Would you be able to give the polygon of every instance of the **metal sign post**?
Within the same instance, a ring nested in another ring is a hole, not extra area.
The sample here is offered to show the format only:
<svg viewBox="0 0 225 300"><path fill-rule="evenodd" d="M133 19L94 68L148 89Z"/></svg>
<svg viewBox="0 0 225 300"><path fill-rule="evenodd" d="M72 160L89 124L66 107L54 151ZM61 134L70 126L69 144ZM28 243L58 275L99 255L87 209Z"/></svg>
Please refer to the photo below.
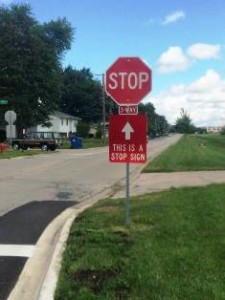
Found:
<svg viewBox="0 0 225 300"><path fill-rule="evenodd" d="M125 212L125 222L126 226L130 226L130 198L129 200L130 178L130 163L145 163L147 158L146 143L147 145L147 118L143 115L138 115L138 105L143 99L152 89L152 71L145 62L138 57L120 57L108 68L105 74L105 91L119 106L119 115L111 115L109 121L109 161L113 163L126 163L126 189Z"/></svg>
<svg viewBox="0 0 225 300"><path fill-rule="evenodd" d="M17 114L13 111L7 111L5 114L5 121L9 124L6 127L7 138L9 138L9 140L10 146L12 143L12 138L15 138L16 136L16 132L15 125L13 125L17 118Z"/></svg>
<svg viewBox="0 0 225 300"><path fill-rule="evenodd" d="M130 164L128 163L126 163L126 192L125 213L125 224L128 228L130 225L130 201L129 197L130 187L130 177L129 179Z"/></svg>

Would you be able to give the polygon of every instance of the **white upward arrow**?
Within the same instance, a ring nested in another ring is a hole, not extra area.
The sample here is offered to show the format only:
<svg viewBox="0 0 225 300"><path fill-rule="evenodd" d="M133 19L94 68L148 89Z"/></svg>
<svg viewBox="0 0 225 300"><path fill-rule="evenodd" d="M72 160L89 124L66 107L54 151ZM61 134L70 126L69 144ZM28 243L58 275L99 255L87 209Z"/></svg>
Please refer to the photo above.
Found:
<svg viewBox="0 0 225 300"><path fill-rule="evenodd" d="M124 131L125 135L125 140L130 140L131 138L131 133L134 132L134 131L129 122L127 122L122 130L123 133Z"/></svg>

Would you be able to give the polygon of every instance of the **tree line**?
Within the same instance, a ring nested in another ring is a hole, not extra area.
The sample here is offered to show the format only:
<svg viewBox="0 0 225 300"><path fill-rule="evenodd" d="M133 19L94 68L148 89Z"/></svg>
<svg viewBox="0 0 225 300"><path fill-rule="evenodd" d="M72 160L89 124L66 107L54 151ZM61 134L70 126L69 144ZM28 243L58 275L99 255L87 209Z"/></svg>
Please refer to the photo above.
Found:
<svg viewBox="0 0 225 300"><path fill-rule="evenodd" d="M89 126L93 124L101 124L102 120L103 90L102 81L93 74L90 69L86 68L78 70L71 66L63 67L62 63L64 55L70 48L75 35L74 29L65 17L42 24L33 16L31 7L26 4L17 4L19 5L0 6L0 99L4 99L8 100L8 104L0 107L0 127L4 128L4 113L8 110L14 110L17 114L17 127L18 133L22 133L22 129L26 128L39 124L50 126L49 119L49 115L58 110L72 115L81 118L81 122ZM148 134L152 136L156 136L164 134L169 131L169 125L165 117L157 114L154 106L150 103L139 105L139 113L148 115ZM105 94L105 112L107 121L110 114L117 113L118 106Z"/></svg>

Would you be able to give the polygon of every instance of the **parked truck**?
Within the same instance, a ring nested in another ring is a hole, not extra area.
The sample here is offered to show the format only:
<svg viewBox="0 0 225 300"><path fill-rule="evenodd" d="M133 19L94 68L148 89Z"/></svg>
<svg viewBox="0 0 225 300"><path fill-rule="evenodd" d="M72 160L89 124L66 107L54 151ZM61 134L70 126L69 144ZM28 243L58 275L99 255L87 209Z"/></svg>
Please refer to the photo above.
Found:
<svg viewBox="0 0 225 300"><path fill-rule="evenodd" d="M30 132L23 138L16 138L12 139L12 148L15 150L20 150L18 149L26 150L29 148L39 148L44 151L48 151L49 150L54 151L60 146L61 142L60 136L59 133L55 132Z"/></svg>

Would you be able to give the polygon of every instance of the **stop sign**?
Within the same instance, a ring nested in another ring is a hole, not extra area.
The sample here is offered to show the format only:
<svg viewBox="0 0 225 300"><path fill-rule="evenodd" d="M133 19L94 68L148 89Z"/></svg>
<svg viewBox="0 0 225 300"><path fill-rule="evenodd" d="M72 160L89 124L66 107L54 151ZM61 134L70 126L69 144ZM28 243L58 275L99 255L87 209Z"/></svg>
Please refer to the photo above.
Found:
<svg viewBox="0 0 225 300"><path fill-rule="evenodd" d="M146 95L151 91L152 83L151 69L138 57L120 57L108 68L105 74L105 90L108 95L119 105L135 105L139 104Z"/></svg>

